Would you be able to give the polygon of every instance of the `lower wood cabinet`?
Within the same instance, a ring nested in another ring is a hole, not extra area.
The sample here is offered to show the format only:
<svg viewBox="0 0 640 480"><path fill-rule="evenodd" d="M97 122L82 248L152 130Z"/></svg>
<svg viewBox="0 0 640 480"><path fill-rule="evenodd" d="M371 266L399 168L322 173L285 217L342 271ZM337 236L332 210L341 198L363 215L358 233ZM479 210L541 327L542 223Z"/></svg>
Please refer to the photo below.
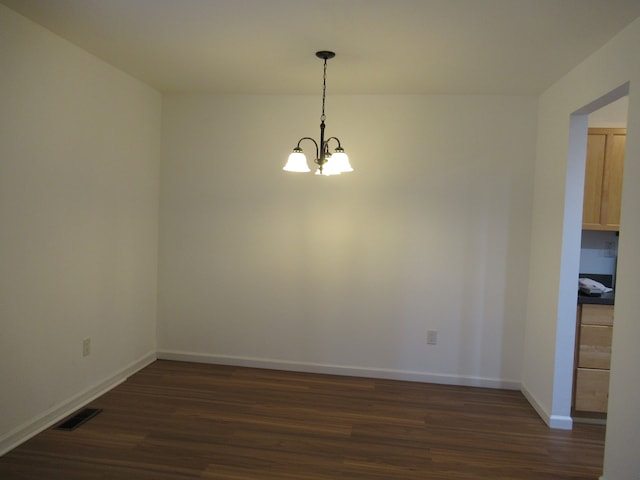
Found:
<svg viewBox="0 0 640 480"><path fill-rule="evenodd" d="M576 377L575 402L574 408L578 411L605 413L607 411L609 383L609 370L577 368Z"/></svg>
<svg viewBox="0 0 640 480"><path fill-rule="evenodd" d="M582 324L580 328L578 358L578 367L585 368L610 370L611 348L613 327L601 325L586 325Z"/></svg>
<svg viewBox="0 0 640 480"><path fill-rule="evenodd" d="M578 307L576 355L576 366L574 386L574 409L577 411L607 413L611 351L613 327L613 305L601 305L583 304Z"/></svg>

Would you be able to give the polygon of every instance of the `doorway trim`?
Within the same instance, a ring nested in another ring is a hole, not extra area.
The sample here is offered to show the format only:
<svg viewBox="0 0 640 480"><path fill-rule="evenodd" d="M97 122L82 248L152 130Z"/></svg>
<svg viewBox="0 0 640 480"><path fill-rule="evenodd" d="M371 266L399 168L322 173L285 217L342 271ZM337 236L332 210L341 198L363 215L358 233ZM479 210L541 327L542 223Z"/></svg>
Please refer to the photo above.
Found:
<svg viewBox="0 0 640 480"><path fill-rule="evenodd" d="M582 225L582 215L588 127L588 115L601 108L629 94L629 81L571 113L570 120L565 195L558 305L558 320L555 350L556 358L554 376L551 427L571 429L573 422L571 415L571 403L572 399L577 303L576 299L577 291L576 284L579 272Z"/></svg>

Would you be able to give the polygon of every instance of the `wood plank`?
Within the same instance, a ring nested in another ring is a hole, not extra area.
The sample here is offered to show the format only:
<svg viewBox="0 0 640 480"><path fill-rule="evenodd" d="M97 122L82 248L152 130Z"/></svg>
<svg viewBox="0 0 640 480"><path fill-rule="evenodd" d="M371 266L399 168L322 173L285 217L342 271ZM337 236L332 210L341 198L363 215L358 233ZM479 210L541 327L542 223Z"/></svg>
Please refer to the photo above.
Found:
<svg viewBox="0 0 640 480"><path fill-rule="evenodd" d="M549 430L519 391L512 391L256 369L163 361L157 361L88 406L103 409L101 414L73 432L47 430L0 458L0 479L44 478L49 480L100 479L336 480L441 479L597 479L602 470L604 427L595 425L576 425L572 431Z"/></svg>

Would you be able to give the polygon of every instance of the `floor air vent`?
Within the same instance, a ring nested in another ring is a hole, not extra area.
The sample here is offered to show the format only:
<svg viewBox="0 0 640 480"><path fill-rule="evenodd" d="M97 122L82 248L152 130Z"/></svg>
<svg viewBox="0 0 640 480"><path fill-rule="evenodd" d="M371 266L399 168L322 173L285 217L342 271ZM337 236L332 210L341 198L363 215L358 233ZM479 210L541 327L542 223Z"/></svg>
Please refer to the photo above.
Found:
<svg viewBox="0 0 640 480"><path fill-rule="evenodd" d="M70 431L74 430L89 420L94 417L102 411L102 409L85 408L62 422L53 429L58 430Z"/></svg>

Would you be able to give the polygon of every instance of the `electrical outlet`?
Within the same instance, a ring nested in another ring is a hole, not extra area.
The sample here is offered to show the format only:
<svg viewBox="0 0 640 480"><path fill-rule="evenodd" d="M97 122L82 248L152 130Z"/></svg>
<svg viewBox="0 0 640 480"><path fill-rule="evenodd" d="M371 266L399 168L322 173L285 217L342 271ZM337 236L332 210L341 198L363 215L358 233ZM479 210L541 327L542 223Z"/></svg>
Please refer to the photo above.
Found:
<svg viewBox="0 0 640 480"><path fill-rule="evenodd" d="M90 337L88 337L82 340L82 353L83 357L89 356L91 352L91 341Z"/></svg>
<svg viewBox="0 0 640 480"><path fill-rule="evenodd" d="M437 343L437 338L438 332L434 330L428 330L427 333L427 344L432 345L436 345Z"/></svg>

